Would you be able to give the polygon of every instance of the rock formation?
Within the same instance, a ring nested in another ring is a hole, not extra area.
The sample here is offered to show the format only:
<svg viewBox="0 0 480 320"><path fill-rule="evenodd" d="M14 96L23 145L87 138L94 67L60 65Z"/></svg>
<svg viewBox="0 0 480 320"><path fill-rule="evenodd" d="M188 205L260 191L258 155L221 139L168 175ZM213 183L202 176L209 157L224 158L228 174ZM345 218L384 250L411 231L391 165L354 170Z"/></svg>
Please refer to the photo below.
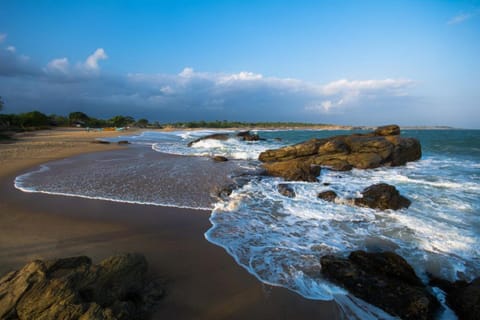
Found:
<svg viewBox="0 0 480 320"><path fill-rule="evenodd" d="M411 201L403 196L399 194L398 190L393 186L383 183L379 183L365 188L362 192L363 198L356 198L354 201L355 205L377 209L384 210L391 209L396 210L410 207Z"/></svg>
<svg viewBox="0 0 480 320"><path fill-rule="evenodd" d="M229 139L230 138L229 134L223 133L215 133L217 134L213 134L201 137L188 143L188 147L190 147L194 144L200 141L209 139L218 140L224 141Z"/></svg>
<svg viewBox="0 0 480 320"><path fill-rule="evenodd" d="M0 319L144 319L149 310L163 294L163 290L158 287L154 282L146 282L147 262L144 256L137 254L125 254L108 258L94 266L89 258L84 256L48 261L36 260L27 264L20 270L11 272L0 279Z"/></svg>
<svg viewBox="0 0 480 320"><path fill-rule="evenodd" d="M318 198L326 201L333 202L334 202L337 197L337 195L334 191L330 190L322 192L321 191L318 195Z"/></svg>
<svg viewBox="0 0 480 320"><path fill-rule="evenodd" d="M277 189L279 193L285 196L290 198L294 198L296 195L295 191L294 190L291 185L287 184L278 184Z"/></svg>
<svg viewBox="0 0 480 320"><path fill-rule="evenodd" d="M224 162L228 161L228 158L225 157L220 155L217 155L212 158L212 159L217 162Z"/></svg>
<svg viewBox="0 0 480 320"><path fill-rule="evenodd" d="M392 252L374 253L368 253L364 251L353 251L347 259L329 255L321 258L322 273L325 277L349 290L354 295L380 308L393 315L398 316L402 319L433 319L440 305L436 298L430 293L411 267L403 258Z"/></svg>
<svg viewBox="0 0 480 320"><path fill-rule="evenodd" d="M253 134L249 131L243 131L236 134L238 135L235 135L241 139L241 140L246 141L254 141L265 140L261 138L260 137L258 134Z"/></svg>
<svg viewBox="0 0 480 320"><path fill-rule="evenodd" d="M374 168L381 166L396 166L403 165L407 162L421 159L421 147L419 141L413 138L407 138L399 136L400 130L396 124L377 128L374 132L363 134L342 135L321 139L313 139L294 145L272 150L268 150L260 154L259 158L270 175L283 177L288 180L297 180L312 181L311 166L325 166L335 170L343 171L355 168L363 169ZM292 170L296 172L292 175Z"/></svg>

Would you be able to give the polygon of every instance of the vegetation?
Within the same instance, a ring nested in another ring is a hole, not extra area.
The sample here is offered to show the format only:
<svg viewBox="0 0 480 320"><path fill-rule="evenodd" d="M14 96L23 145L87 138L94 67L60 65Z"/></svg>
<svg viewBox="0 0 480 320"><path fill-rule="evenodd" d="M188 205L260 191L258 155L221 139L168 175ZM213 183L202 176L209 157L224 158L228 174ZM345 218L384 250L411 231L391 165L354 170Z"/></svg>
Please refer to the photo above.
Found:
<svg viewBox="0 0 480 320"><path fill-rule="evenodd" d="M168 125L175 128L250 128L254 127L261 128L280 128L301 127L326 126L326 124L299 123L297 122L247 122L229 121L225 120L221 121L217 120L208 122L207 121L187 122L179 122Z"/></svg>

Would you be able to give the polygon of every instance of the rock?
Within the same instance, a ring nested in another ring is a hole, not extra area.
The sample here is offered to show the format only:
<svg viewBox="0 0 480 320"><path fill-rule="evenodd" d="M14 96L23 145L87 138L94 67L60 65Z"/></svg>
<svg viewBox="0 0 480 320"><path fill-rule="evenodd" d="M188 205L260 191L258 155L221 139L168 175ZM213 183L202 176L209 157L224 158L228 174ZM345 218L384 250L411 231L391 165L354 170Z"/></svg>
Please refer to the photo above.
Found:
<svg viewBox="0 0 480 320"><path fill-rule="evenodd" d="M355 205L377 209L384 210L391 209L396 210L409 207L412 201L400 195L397 189L393 186L383 183L379 183L381 184L376 184L369 187L365 188L362 192L363 197L354 200Z"/></svg>
<svg viewBox="0 0 480 320"><path fill-rule="evenodd" d="M253 134L249 131L245 131L237 133L237 137L241 138L241 140L246 141L254 141L265 140L261 138L260 137L258 134Z"/></svg>
<svg viewBox="0 0 480 320"><path fill-rule="evenodd" d="M318 195L318 199L319 198L326 201L333 202L334 202L337 197L337 195L334 191L330 190L322 192L321 191Z"/></svg>
<svg viewBox="0 0 480 320"><path fill-rule="evenodd" d="M120 145L130 144L130 142L126 140L121 140L116 143Z"/></svg>
<svg viewBox="0 0 480 320"><path fill-rule="evenodd" d="M313 139L297 144L273 150L268 150L260 154L259 159L264 165L268 173L272 163L277 163L294 160L298 163L313 164L329 167L334 170L344 171L354 168L364 169L375 168L381 166L396 166L403 165L409 161L414 161L420 159L421 155L421 147L419 141L413 138L406 138L399 136L400 130L398 126L394 125L379 127L375 132L363 134L341 135L323 139ZM277 169L274 176L283 176ZM282 165L285 169L289 166Z"/></svg>
<svg viewBox="0 0 480 320"><path fill-rule="evenodd" d="M364 251L353 251L347 259L330 255L321 258L322 274L332 281L348 289L350 293L390 313L403 319L433 319L440 305L436 298L430 293L415 273L413 269L403 258L392 252L374 253L368 253Z"/></svg>
<svg viewBox="0 0 480 320"><path fill-rule="evenodd" d="M277 188L278 192L284 196L291 198L293 198L297 195L296 194L294 190L291 185L287 184L278 184Z"/></svg>
<svg viewBox="0 0 480 320"><path fill-rule="evenodd" d="M99 140L95 140L91 141L91 143L98 144L110 144L110 143L109 141Z"/></svg>
<svg viewBox="0 0 480 320"><path fill-rule="evenodd" d="M228 161L228 158L227 158L223 156L217 155L218 156L214 156L212 159L217 162L224 162Z"/></svg>
<svg viewBox="0 0 480 320"><path fill-rule="evenodd" d="M270 163L266 163L263 165L266 170L268 175L281 177L288 181L301 181L316 182L318 177L320 173L320 167L315 165L310 164L302 161L294 160L287 161L275 162Z"/></svg>
<svg viewBox="0 0 480 320"><path fill-rule="evenodd" d="M227 134L221 133L216 133L218 134L213 134L201 137L188 143L188 147L190 147L194 144L200 141L205 140L211 139L215 140L219 140L224 141L229 139L231 137Z"/></svg>
<svg viewBox="0 0 480 320"><path fill-rule="evenodd" d="M146 279L147 263L144 255L134 254L125 254L108 258L97 265L93 265L88 257L77 257L47 261L36 260L26 265L21 269L10 273L0 279L0 319L142 319L163 294L163 290L155 283Z"/></svg>
<svg viewBox="0 0 480 320"><path fill-rule="evenodd" d="M471 282L459 281L452 283L446 280L440 279L433 279L430 281L430 285L439 287L446 292L447 303L455 312L460 319L472 320L480 319L480 276Z"/></svg>
<svg viewBox="0 0 480 320"><path fill-rule="evenodd" d="M398 125L385 125L387 126L382 126L377 128L374 132L375 135L380 136L385 136L400 135L400 129Z"/></svg>
<svg viewBox="0 0 480 320"><path fill-rule="evenodd" d="M237 188L237 185L233 184L232 184L216 189L212 195L222 200L227 200L233 191L234 190Z"/></svg>

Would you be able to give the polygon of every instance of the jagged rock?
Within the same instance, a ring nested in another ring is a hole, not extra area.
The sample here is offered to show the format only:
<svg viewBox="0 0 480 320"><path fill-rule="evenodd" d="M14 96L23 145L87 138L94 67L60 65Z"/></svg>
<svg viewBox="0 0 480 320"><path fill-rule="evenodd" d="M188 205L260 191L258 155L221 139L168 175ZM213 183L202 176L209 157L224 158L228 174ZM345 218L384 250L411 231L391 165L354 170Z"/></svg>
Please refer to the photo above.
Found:
<svg viewBox="0 0 480 320"><path fill-rule="evenodd" d="M387 126L382 126L377 128L374 132L375 135L380 136L389 136L400 135L400 129L398 125L385 125Z"/></svg>
<svg viewBox="0 0 480 320"><path fill-rule="evenodd" d="M221 133L215 133L217 134L213 134L201 137L188 143L188 147L191 147L193 144L203 140L211 139L215 140L219 140L224 141L229 139L231 137L227 134Z"/></svg>
<svg viewBox="0 0 480 320"><path fill-rule="evenodd" d="M120 145L130 144L130 142L126 140L121 140L116 143Z"/></svg>
<svg viewBox="0 0 480 320"><path fill-rule="evenodd" d="M10 273L0 279L0 319L143 319L151 308L163 294L163 290L154 282L146 282L147 263L144 255L134 254L125 254L104 259L99 265L93 265L89 257L77 257L47 261L37 260L27 264L22 269Z"/></svg>
<svg viewBox="0 0 480 320"><path fill-rule="evenodd" d="M354 200L355 205L377 209L383 210L390 209L397 210L403 208L407 208L411 205L411 201L399 194L398 190L393 186L383 183L379 183L365 188L362 192L363 197Z"/></svg>
<svg viewBox="0 0 480 320"><path fill-rule="evenodd" d="M334 202L337 197L337 195L334 191L330 190L322 192L321 191L318 195L318 199L319 198L326 201L333 202Z"/></svg>
<svg viewBox="0 0 480 320"><path fill-rule="evenodd" d="M234 190L237 188L237 185L233 184L229 184L231 185L224 186L217 189L216 189L212 195L222 200L227 200L233 191Z"/></svg>
<svg viewBox="0 0 480 320"><path fill-rule="evenodd" d="M95 140L91 141L91 143L98 144L110 144L110 143L109 141L101 140Z"/></svg>
<svg viewBox="0 0 480 320"><path fill-rule="evenodd" d="M265 140L261 138L260 137L258 134L253 134L249 131L244 131L237 133L237 137L241 138L241 140L246 141L254 141Z"/></svg>
<svg viewBox="0 0 480 320"><path fill-rule="evenodd" d="M330 255L321 258L322 274L332 281L348 289L350 293L386 311L403 319L433 319L440 305L436 298L430 293L415 273L413 269L403 258L392 252L374 253L368 253L364 251L353 251L347 259Z"/></svg>
<svg viewBox="0 0 480 320"><path fill-rule="evenodd" d="M223 156L217 155L218 156L214 156L212 159L217 162L224 162L228 161L228 158L227 158Z"/></svg>
<svg viewBox="0 0 480 320"><path fill-rule="evenodd" d="M295 191L294 190L291 185L287 184L278 184L277 189L279 193L285 196L290 198L294 198L296 195Z"/></svg>
<svg viewBox="0 0 480 320"><path fill-rule="evenodd" d="M430 280L430 285L440 287L447 295L447 303L455 312L459 318L459 319L474 320L480 319L480 276L471 282L461 281L452 282L442 279L435 278Z"/></svg>
<svg viewBox="0 0 480 320"><path fill-rule="evenodd" d="M381 166L396 166L403 165L409 161L414 161L420 159L421 155L421 147L419 141L413 138L406 138L399 136L400 130L397 125L392 125L378 128L375 132L364 134L341 135L323 139L313 139L297 144L273 150L268 150L260 154L259 160L264 162L264 166L269 174L277 176L284 177L279 170L275 170L275 174L270 173L271 164L276 163L289 162L282 165L272 166L276 168L282 167L289 171L288 164L300 167L302 162L309 165L313 164L330 167L331 169L343 171L355 168L363 169L374 168Z"/></svg>
<svg viewBox="0 0 480 320"><path fill-rule="evenodd" d="M320 173L320 166L312 165L308 163L300 161L294 160L286 161L267 163L264 164L264 167L269 175L274 176L282 177L288 181L303 181L316 182L318 177Z"/></svg>

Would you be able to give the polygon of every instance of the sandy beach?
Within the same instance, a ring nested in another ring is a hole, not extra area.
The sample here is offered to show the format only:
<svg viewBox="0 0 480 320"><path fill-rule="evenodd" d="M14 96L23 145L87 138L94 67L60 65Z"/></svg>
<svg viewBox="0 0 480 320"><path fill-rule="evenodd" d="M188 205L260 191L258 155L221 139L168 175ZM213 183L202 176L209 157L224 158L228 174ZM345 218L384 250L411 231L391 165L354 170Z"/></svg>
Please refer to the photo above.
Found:
<svg viewBox="0 0 480 320"><path fill-rule="evenodd" d="M167 294L151 317L155 319L313 319L340 319L337 307L334 303L308 300L286 289L264 285L242 268L222 249L205 240L204 233L210 226L208 211L129 204L22 192L14 188L13 181L16 176L41 163L89 152L106 152L123 147L113 144L92 144L93 139L127 134L133 132L88 132L81 130L53 130L23 134L13 143L0 145L0 274L20 267L27 262L36 258L46 259L79 255L87 255L98 261L115 253L132 252L143 252L149 262L151 275L165 283Z"/></svg>

